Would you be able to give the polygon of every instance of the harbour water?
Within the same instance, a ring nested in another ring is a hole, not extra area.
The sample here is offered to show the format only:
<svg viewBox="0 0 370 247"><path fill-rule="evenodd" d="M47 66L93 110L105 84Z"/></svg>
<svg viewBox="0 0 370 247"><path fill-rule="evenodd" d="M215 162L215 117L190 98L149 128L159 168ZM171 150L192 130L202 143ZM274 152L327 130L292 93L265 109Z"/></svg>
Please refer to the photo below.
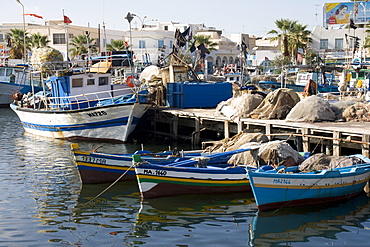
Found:
<svg viewBox="0 0 370 247"><path fill-rule="evenodd" d="M73 164L70 149L71 141L42 138L25 133L16 115L9 109L0 109L0 185L1 189L0 208L0 246L183 246L369 246L370 224L370 199L365 195L350 200L346 202L323 207L314 207L295 209L282 209L276 212L258 213L251 193L212 195L192 195L153 199L141 201L136 182L119 183L93 201L89 201L110 185L109 184L91 185L82 185L79 179L77 168ZM131 152L141 148L139 143L115 144L81 141L79 144L82 149L89 149L93 146L103 146L99 151L120 153ZM146 147L151 145L151 149L163 150L166 146L146 142Z"/></svg>

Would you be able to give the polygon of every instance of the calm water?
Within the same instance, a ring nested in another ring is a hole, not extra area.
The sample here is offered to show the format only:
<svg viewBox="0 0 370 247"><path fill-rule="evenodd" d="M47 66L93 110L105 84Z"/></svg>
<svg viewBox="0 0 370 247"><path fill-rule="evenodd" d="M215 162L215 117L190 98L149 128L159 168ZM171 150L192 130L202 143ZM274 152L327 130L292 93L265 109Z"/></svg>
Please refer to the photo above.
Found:
<svg viewBox="0 0 370 247"><path fill-rule="evenodd" d="M211 195L193 195L154 199L141 201L135 182L117 184L92 203L87 203L109 185L82 185L79 180L78 172L72 161L69 149L71 142L38 137L24 133L16 115L10 109L0 109L0 177L1 198L0 203L0 246L369 246L370 226L370 200L364 195L344 203L327 207L290 210L284 209L274 214L269 213L257 214L257 209L251 194ZM140 148L138 144L108 144L79 142L81 147L88 149L93 145L104 145L99 151L116 152L130 152ZM164 147L154 146L159 149Z"/></svg>

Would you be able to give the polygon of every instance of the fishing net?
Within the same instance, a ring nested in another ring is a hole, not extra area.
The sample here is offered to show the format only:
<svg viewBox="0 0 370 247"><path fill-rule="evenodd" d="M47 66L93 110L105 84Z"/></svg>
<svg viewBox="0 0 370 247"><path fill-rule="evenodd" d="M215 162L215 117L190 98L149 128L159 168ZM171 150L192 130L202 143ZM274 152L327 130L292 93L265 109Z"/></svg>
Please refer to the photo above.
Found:
<svg viewBox="0 0 370 247"><path fill-rule="evenodd" d="M286 142L280 141L273 141L265 143L258 149L237 154L233 155L228 162L230 164L239 165L243 165L255 167L259 165L274 165L278 166L282 165L289 166L297 165L303 161L303 157ZM239 148L247 148L256 143L247 143Z"/></svg>
<svg viewBox="0 0 370 247"><path fill-rule="evenodd" d="M370 122L370 105L367 103L357 103L355 104L350 106L346 108L343 112L343 117L346 121L365 122Z"/></svg>
<svg viewBox="0 0 370 247"><path fill-rule="evenodd" d="M262 95L258 94L241 94L240 96L233 98L231 98L218 104L215 111L214 115L217 116L221 116L228 117L232 119L239 118L243 118L247 117L249 113L253 111L263 100L264 98Z"/></svg>
<svg viewBox="0 0 370 247"><path fill-rule="evenodd" d="M359 100L355 99L342 99L344 100L339 100L335 102L331 103L330 104L331 108L333 111L335 115L337 120L345 120L345 118L343 115L344 110L349 107L359 102Z"/></svg>
<svg viewBox="0 0 370 247"><path fill-rule="evenodd" d="M287 121L298 122L310 122L331 121L337 120L335 114L331 108L329 102L315 95L302 99L290 112L286 118Z"/></svg>
<svg viewBox="0 0 370 247"><path fill-rule="evenodd" d="M359 158L355 157L343 156L332 156L326 155L322 153L318 153L320 154L316 154L309 157L299 165L299 170L303 172L317 171L325 169L330 169L350 166L363 163L365 162Z"/></svg>
<svg viewBox="0 0 370 247"><path fill-rule="evenodd" d="M266 98L262 101L260 105L250 113L247 117L258 119L285 119L287 115L290 111L300 100L299 96L294 90L285 88L280 88L268 94Z"/></svg>

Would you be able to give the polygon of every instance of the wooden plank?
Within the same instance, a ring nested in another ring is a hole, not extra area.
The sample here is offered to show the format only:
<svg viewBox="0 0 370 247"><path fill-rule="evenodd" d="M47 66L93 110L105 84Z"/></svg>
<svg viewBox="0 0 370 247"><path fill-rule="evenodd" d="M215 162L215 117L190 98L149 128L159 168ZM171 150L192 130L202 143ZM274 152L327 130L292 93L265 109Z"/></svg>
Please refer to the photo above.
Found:
<svg viewBox="0 0 370 247"><path fill-rule="evenodd" d="M364 134L362 136L362 141L367 144L363 144L362 147L362 154L367 157L369 157L370 153L369 155L369 150L370 144L369 146L370 139L370 135Z"/></svg>
<svg viewBox="0 0 370 247"><path fill-rule="evenodd" d="M340 146L340 142L341 132L337 131L334 131L333 134L333 155L340 155L341 153Z"/></svg>

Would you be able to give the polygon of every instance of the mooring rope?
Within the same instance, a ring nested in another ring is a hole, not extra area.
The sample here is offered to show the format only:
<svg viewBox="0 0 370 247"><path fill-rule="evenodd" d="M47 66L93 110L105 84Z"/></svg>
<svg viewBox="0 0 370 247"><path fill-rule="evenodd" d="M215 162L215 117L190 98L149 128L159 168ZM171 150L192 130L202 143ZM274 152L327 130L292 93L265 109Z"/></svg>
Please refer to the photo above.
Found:
<svg viewBox="0 0 370 247"><path fill-rule="evenodd" d="M119 177L110 185L100 193L93 198L94 199L89 200L86 204L88 204L92 202L97 199L97 198L103 194L119 181L131 168L135 166L135 162L132 162L132 165Z"/></svg>

